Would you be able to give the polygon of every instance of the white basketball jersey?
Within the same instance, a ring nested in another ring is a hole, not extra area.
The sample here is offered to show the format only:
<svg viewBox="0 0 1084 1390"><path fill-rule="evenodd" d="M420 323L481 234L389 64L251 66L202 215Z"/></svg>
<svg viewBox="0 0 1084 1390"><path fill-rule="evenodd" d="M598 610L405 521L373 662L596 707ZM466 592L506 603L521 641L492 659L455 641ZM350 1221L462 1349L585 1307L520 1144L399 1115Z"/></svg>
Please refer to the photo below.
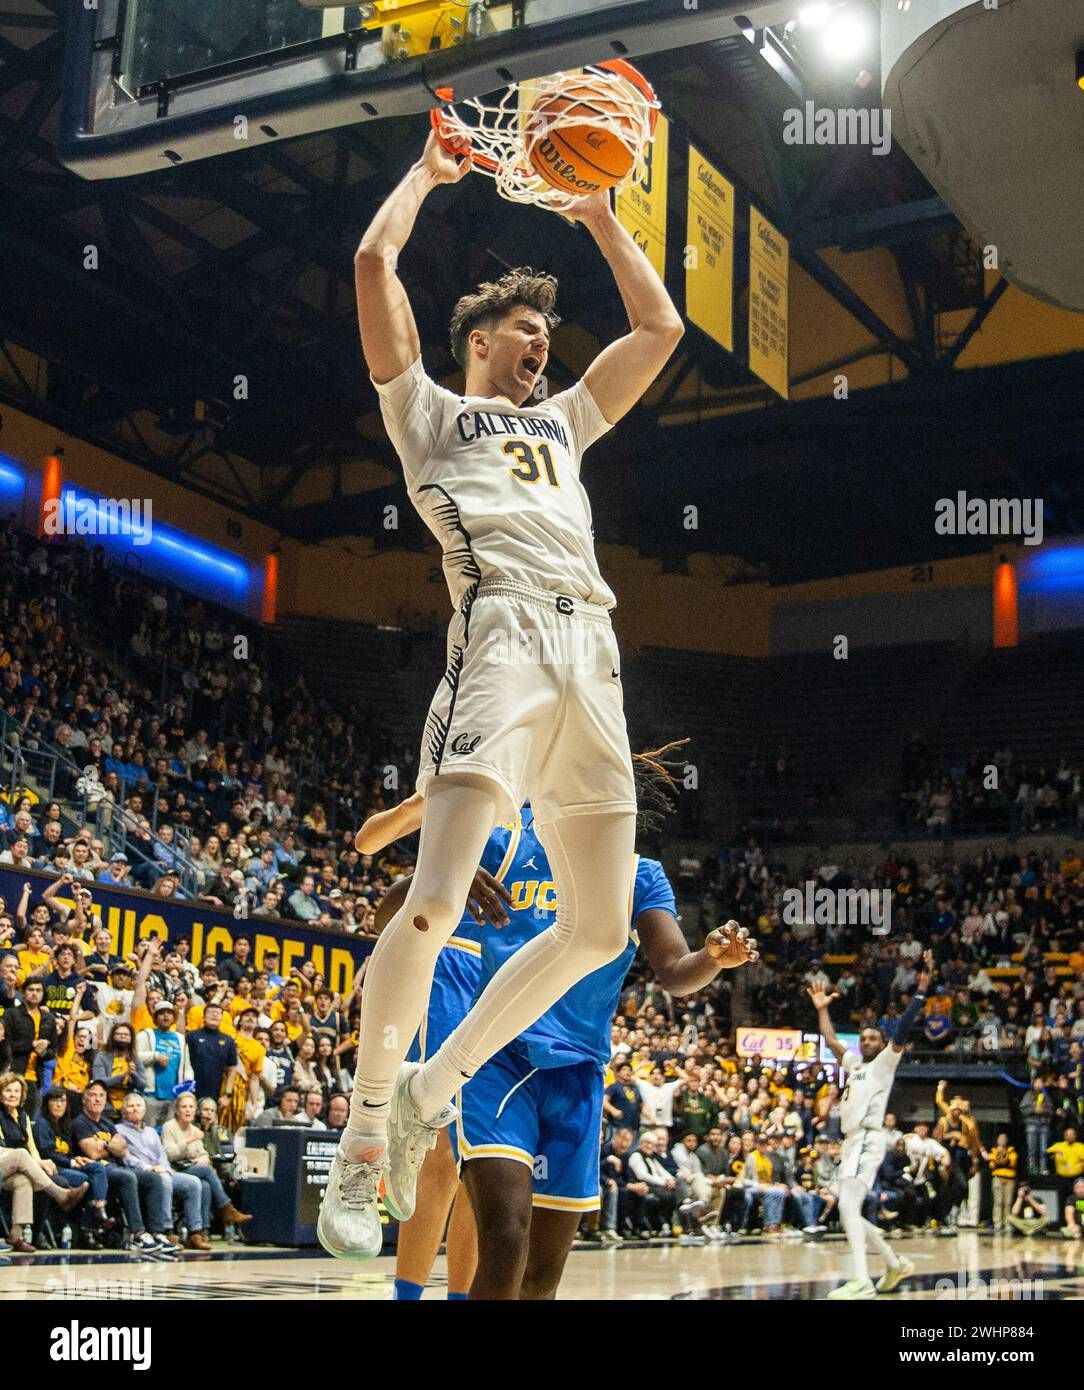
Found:
<svg viewBox="0 0 1084 1390"><path fill-rule="evenodd" d="M898 1052L890 1045L886 1045L870 1063L865 1062L860 1054L847 1050L841 1062L848 1077L841 1099L841 1123L844 1136L848 1136L861 1129L878 1129L882 1127L897 1068L903 1054Z"/></svg>
<svg viewBox="0 0 1084 1390"><path fill-rule="evenodd" d="M586 448L611 427L583 382L546 400L517 407L503 397L458 397L426 376L420 357L402 374L387 384L376 384L385 426L402 462L410 498L442 548L444 573L456 608L467 590L480 579L504 578L611 608L617 600L600 575L594 553L590 505L579 478L581 457Z"/></svg>

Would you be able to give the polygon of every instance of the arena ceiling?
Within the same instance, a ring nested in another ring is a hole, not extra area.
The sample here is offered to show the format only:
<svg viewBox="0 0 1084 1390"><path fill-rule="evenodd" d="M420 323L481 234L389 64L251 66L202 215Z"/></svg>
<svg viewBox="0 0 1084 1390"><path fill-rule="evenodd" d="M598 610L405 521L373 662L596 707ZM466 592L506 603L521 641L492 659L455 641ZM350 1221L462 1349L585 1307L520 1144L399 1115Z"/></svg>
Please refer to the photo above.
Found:
<svg viewBox="0 0 1084 1390"><path fill-rule="evenodd" d="M807 94L840 105L872 100L853 86L834 88L786 54L772 67L737 28L711 43L643 60L668 114L790 234L792 251L791 403L782 403L701 332L692 328L651 395L592 454L590 486L599 541L630 545L680 571L691 548L732 558L730 572L791 581L960 553L990 542L932 535L932 501L948 493L1044 497L1048 535L1084 527L1084 498L1076 459L1083 414L1084 321L1032 303L982 264L982 251L898 147L879 157L866 146L786 147L782 113ZM126 180L84 181L61 166L54 153L64 54L64 0L0 0L0 399L305 542L364 534L378 545L422 545L425 537L406 506L404 529L390 537L381 525L385 503L405 501L396 461L382 430L356 336L352 256L363 227L419 149L425 126L420 117L351 127ZM526 262L558 275L565 323L554 337L550 389L565 386L623 325L620 302L585 232L545 213L499 201L488 181L473 177L428 199L402 263L431 373L453 379L446 327L453 301L474 283ZM701 521L693 547L681 519L685 505L697 504ZM832 393L840 373L850 382L845 402ZM87 245L97 247L97 270L83 268ZM237 379L247 382L248 400L234 400Z"/></svg>

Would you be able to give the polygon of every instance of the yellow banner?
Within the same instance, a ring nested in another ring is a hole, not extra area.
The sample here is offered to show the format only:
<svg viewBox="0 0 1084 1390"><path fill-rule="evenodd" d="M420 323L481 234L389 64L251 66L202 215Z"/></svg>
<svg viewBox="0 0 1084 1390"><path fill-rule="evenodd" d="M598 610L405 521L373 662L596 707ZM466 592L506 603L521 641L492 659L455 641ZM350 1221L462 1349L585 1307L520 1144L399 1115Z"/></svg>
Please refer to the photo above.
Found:
<svg viewBox="0 0 1084 1390"><path fill-rule="evenodd" d="M783 398L789 398L788 351L789 241L752 205L750 215L749 365L751 370Z"/></svg>
<svg viewBox="0 0 1084 1390"><path fill-rule="evenodd" d="M690 143L688 197L687 244L685 253L687 318L729 351L733 350L734 186Z"/></svg>
<svg viewBox="0 0 1084 1390"><path fill-rule="evenodd" d="M665 278L668 153L668 121L660 114L658 118L655 137L645 156L646 168L641 179L630 183L618 192L616 199L616 214L621 223L645 253L661 278Z"/></svg>

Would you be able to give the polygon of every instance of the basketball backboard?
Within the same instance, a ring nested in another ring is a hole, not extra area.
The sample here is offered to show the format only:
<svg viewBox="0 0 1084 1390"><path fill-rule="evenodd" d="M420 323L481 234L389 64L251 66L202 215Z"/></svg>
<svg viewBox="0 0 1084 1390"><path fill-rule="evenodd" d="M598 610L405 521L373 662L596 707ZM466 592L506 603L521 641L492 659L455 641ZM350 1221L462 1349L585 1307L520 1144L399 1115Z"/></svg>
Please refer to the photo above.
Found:
<svg viewBox="0 0 1084 1390"><path fill-rule="evenodd" d="M250 148L253 142L268 142L384 117L426 112L435 105L434 88L454 85L457 97L481 96L506 84L619 56L634 57L705 42L732 33L736 14L755 15L757 0L570 0L380 0L345 6L307 0L86 0L71 9L59 154L65 165L90 179L138 174Z"/></svg>

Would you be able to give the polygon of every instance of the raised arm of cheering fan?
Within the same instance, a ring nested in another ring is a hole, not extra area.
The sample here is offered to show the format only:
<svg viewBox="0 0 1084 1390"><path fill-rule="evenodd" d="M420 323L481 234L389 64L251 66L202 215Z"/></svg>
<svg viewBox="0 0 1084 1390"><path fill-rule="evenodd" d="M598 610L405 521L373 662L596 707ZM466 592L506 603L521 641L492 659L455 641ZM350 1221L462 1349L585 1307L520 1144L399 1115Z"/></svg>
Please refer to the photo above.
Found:
<svg viewBox="0 0 1084 1390"><path fill-rule="evenodd" d="M355 278L360 330L366 363L376 382L386 383L401 375L420 355L420 339L407 295L397 272L398 256L413 231L416 217L426 196L438 185L458 182L471 168L470 144L462 140L460 154L449 153L431 133L422 155L382 205L362 239L355 256Z"/></svg>
<svg viewBox="0 0 1084 1390"><path fill-rule="evenodd" d="M633 408L654 382L685 332L683 323L657 271L613 213L608 192L599 192L577 201L565 215L583 224L593 237L613 273L629 319L630 333L610 344L596 357L584 374L584 382L603 415L612 425Z"/></svg>

